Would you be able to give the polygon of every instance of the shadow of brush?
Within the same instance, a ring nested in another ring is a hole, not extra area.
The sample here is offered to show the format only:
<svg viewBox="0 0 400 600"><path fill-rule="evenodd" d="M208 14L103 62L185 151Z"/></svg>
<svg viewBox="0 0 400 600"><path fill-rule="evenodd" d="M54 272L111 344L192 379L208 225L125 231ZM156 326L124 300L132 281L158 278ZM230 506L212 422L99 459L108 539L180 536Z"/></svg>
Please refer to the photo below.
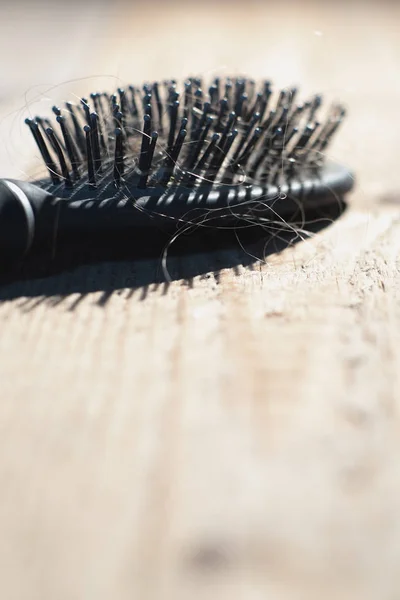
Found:
<svg viewBox="0 0 400 600"><path fill-rule="evenodd" d="M296 233L296 226L284 227L272 232L258 225L233 229L198 228L190 233L180 235L168 248L167 268L169 278L167 282L161 258L171 239L160 231L150 236L143 232L128 238L108 238L106 243L101 239L88 239L72 247L57 246L57 256L51 258L46 254L36 254L12 271L2 274L0 278L0 302L24 298L21 307L29 311L42 302L53 307L63 302L72 294L79 294L68 307L72 311L90 292L102 292L97 304L104 306L115 292L128 289L128 298L137 293L140 300L145 300L150 286L161 287L165 295L168 291L169 281L184 280L189 286L193 285L193 277L212 273L217 281L221 270L231 267L238 275L240 266L250 268L258 261L302 241L300 233ZM344 212L347 205L341 200L336 203L303 215L302 229L315 234L329 226Z"/></svg>

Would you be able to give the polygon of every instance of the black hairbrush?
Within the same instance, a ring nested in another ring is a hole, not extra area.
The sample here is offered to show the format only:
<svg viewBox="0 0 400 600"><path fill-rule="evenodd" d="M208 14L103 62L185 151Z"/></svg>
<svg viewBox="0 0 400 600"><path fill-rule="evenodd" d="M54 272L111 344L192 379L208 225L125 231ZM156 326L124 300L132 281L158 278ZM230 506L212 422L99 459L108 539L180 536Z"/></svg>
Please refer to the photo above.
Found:
<svg viewBox="0 0 400 600"><path fill-rule="evenodd" d="M142 232L154 228L171 231L181 225L229 227L289 219L308 209L335 202L353 187L353 177L346 168L324 162L325 150L345 115L342 106L334 106L320 123L317 118L322 99L319 95L300 105L296 101L296 89L282 90L273 101L270 82L257 83L245 78L215 79L206 92L201 79L189 78L180 89L175 81L146 84L140 89L133 86L117 90L117 94L94 93L77 105L66 103L64 108L53 107L57 124L54 129L48 118L26 119L48 171L49 179L32 183L6 179L0 180L0 252L2 264L20 259L33 249L43 247L51 250L59 237L70 241L96 233L107 239L108 233Z"/></svg>

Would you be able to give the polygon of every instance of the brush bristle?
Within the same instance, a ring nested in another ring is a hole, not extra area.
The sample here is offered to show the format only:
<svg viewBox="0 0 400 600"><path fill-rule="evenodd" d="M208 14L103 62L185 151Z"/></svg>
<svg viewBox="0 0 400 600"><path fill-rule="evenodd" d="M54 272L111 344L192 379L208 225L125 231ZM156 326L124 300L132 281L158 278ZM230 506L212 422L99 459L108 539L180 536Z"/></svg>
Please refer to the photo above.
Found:
<svg viewBox="0 0 400 600"><path fill-rule="evenodd" d="M322 121L317 120L322 98L318 95L300 105L296 101L297 92L295 88L282 90L274 100L270 82L264 81L258 84L248 78L215 78L206 90L201 79L189 78L180 86L173 80L118 89L115 94L93 93L76 105L68 101L64 107L53 107L56 119L54 126L47 118L26 119L50 175L51 185L64 184L65 188L72 190L83 183L95 188L112 179L117 187L129 179L138 189L177 184L190 188L202 184L212 185L263 184L283 179L289 181L303 171L318 170L322 165L326 148L346 113L341 106L333 106Z"/></svg>

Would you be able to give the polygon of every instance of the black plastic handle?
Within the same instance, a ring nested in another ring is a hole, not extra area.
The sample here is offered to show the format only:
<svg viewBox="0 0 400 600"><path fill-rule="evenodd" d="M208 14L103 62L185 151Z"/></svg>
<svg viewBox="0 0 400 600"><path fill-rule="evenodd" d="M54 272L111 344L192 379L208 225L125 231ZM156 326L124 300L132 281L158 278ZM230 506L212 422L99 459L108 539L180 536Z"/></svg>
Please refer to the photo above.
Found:
<svg viewBox="0 0 400 600"><path fill-rule="evenodd" d="M24 186L11 180L0 180L0 254L2 262L21 258L30 250L35 238L35 227L36 219L33 198L36 194L36 190L41 191L38 187L32 186L33 190L24 190Z"/></svg>

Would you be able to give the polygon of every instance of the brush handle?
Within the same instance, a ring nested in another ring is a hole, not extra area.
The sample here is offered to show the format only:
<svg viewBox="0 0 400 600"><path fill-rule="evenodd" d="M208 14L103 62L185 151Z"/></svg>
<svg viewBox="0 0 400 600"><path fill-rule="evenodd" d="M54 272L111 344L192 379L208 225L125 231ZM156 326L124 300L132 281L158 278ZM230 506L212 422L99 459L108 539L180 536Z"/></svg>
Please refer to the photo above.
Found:
<svg viewBox="0 0 400 600"><path fill-rule="evenodd" d="M140 190L127 187L99 192L85 184L71 197L59 197L66 192L59 187L49 192L32 183L5 179L0 180L0 261L3 265L21 259L34 248L41 245L50 246L59 235L73 244L77 237L93 234L103 235L106 240L108 234L147 228L151 229L174 230L180 224L205 224L204 219L222 224L249 217L254 222L260 217L276 220L289 218L301 209L307 210L335 202L353 187L354 179L347 169L333 165L324 167L321 175L279 186L271 185L264 187L258 185L231 187L189 189L152 189Z"/></svg>
<svg viewBox="0 0 400 600"><path fill-rule="evenodd" d="M36 248L43 246L49 248L60 236L72 244L79 238L95 233L106 237L107 233L117 233L128 229L133 231L138 227L161 226L166 219L156 213L149 216L134 206L131 200L120 194L106 199L96 196L96 191L85 185L77 200L63 197L64 189L58 186L56 193L47 191L32 183L8 179L0 179L0 266L6 266L20 260ZM142 198L138 197L137 204L141 204Z"/></svg>

